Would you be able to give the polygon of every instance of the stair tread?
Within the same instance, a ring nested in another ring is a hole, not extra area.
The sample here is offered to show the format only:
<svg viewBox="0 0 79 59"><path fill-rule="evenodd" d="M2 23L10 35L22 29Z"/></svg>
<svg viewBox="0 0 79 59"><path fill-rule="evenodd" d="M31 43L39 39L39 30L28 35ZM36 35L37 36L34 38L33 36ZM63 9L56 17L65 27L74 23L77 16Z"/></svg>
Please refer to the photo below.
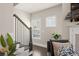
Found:
<svg viewBox="0 0 79 59"><path fill-rule="evenodd" d="M29 52L29 50L25 51L23 51L19 53L15 54L18 56L28 56Z"/></svg>
<svg viewBox="0 0 79 59"><path fill-rule="evenodd" d="M17 44L16 47L16 49L19 49L20 45L21 44Z"/></svg>
<svg viewBox="0 0 79 59"><path fill-rule="evenodd" d="M27 47L28 46L29 48L29 45L20 44L20 48L23 47Z"/></svg>
<svg viewBox="0 0 79 59"><path fill-rule="evenodd" d="M20 44L20 42L16 42L15 44Z"/></svg>
<svg viewBox="0 0 79 59"><path fill-rule="evenodd" d="M17 49L16 50L15 54L22 53L24 51L24 47Z"/></svg>

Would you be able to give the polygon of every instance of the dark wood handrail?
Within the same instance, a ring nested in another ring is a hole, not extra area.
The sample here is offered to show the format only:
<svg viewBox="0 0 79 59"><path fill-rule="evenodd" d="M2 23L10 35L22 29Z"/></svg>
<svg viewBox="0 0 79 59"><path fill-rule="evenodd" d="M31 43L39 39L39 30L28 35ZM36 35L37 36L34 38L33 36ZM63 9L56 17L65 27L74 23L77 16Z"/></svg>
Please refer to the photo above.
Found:
<svg viewBox="0 0 79 59"><path fill-rule="evenodd" d="M26 28L30 30L30 28L19 18L16 14L12 15L15 16Z"/></svg>

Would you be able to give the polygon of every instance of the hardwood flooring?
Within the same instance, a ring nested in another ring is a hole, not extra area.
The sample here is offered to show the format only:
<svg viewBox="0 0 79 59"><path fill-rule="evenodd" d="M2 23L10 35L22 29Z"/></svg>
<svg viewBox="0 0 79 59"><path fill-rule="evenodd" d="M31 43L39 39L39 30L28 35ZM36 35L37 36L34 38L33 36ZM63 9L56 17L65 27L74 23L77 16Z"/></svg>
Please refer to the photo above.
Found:
<svg viewBox="0 0 79 59"><path fill-rule="evenodd" d="M47 56L47 48L42 47L34 45L33 48L33 56Z"/></svg>

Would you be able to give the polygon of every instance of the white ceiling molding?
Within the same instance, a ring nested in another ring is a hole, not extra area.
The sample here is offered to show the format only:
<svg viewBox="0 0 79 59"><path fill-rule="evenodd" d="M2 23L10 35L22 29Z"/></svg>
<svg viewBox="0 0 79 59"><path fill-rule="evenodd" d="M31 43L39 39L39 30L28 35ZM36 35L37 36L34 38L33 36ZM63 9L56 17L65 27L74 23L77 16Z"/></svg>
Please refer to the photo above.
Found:
<svg viewBox="0 0 79 59"><path fill-rule="evenodd" d="M15 6L15 8L25 11L29 13L31 13L43 10L48 8L53 7L59 4L60 3L19 3L19 4Z"/></svg>

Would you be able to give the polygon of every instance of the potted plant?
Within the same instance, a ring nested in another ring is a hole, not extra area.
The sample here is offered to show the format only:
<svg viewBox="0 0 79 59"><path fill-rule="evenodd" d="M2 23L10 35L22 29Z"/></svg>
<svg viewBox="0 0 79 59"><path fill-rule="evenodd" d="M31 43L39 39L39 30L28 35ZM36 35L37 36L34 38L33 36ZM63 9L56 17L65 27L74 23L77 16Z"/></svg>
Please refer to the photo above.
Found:
<svg viewBox="0 0 79 59"><path fill-rule="evenodd" d="M61 35L57 32L54 32L52 35L55 40L58 40Z"/></svg>
<svg viewBox="0 0 79 59"><path fill-rule="evenodd" d="M10 34L8 32L7 35L7 39L5 40L2 34L0 37L0 43L2 47L0 51L2 54L3 52L5 56L5 54L8 56L13 56L15 51L16 51L16 47L15 43L14 43L12 38Z"/></svg>

